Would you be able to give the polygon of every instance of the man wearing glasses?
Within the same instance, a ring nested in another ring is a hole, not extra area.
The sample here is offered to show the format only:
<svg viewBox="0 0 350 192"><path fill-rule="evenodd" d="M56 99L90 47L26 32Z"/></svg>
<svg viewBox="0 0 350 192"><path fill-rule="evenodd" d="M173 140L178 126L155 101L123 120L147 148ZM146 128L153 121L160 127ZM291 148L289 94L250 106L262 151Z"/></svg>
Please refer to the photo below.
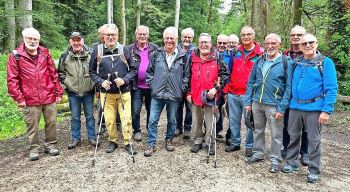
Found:
<svg viewBox="0 0 350 192"><path fill-rule="evenodd" d="M118 27L114 24L106 24L104 30L104 44L99 46L103 46L102 55L99 55L98 46L95 47L92 53L89 65L90 69L90 76L93 82L94 82L101 87L101 104L106 99L104 111L106 125L108 132L108 138L109 144L106 150L106 153L113 153L118 146L117 143L118 135L117 137L116 121L117 107L118 109L122 125L122 131L125 149L131 155L136 154L135 146L131 146L130 141L132 136L131 113L131 97L130 93L131 87L131 80L136 76L136 66L128 48L118 43Z"/></svg>
<svg viewBox="0 0 350 192"><path fill-rule="evenodd" d="M137 69L136 77L132 81L132 89L131 94L132 104L131 102L132 110L132 118L133 136L134 140L138 142L142 141L142 138L140 124L140 115L143 102L145 100L145 106L147 113L146 129L147 131L150 113L151 97L151 91L149 86L146 82L146 75L147 77L146 71L149 65L150 60L153 56L154 52L157 50L158 46L148 41L149 35L149 27L141 25L136 28L135 33L136 38L136 42L128 46Z"/></svg>
<svg viewBox="0 0 350 192"><path fill-rule="evenodd" d="M299 46L301 39L306 33L306 29L301 26L297 25L291 29L290 40L291 45L292 47L286 50L283 54L288 56L295 60L303 54ZM303 124L302 135L300 152L301 158L301 164L305 166L309 165L308 164L308 146L307 133L304 125ZM288 107L287 109L284 116L283 138L283 149L281 152L283 158L285 158L288 144L290 139L287 129L288 125L289 109Z"/></svg>
<svg viewBox="0 0 350 192"><path fill-rule="evenodd" d="M189 139L190 137L190 133L192 124L192 120L191 107L189 103L187 101L184 93L182 101L180 102L178 110L176 114L177 126L176 133L175 131L175 136L177 136L183 134L183 139ZM185 28L181 33L181 42L182 43L178 44L178 49L182 49L185 54L185 58L186 60L184 64L189 65L190 58L192 52L196 47L192 44L194 36L194 30L191 28ZM185 104L186 111L184 121L183 118L183 108Z"/></svg>
<svg viewBox="0 0 350 192"><path fill-rule="evenodd" d="M198 153L201 148L202 150L203 135L204 137L205 145L209 150L209 145L213 144L215 138L211 139L212 143L210 143L211 131L213 123L213 114L214 110L212 106L207 105L203 102L201 97L204 91L206 92L206 98L214 101L220 88L224 86L229 76L227 66L223 60L218 59L214 49L212 48L211 37L208 33L202 33L199 37L199 46L192 52L191 59L191 77L186 98L188 102L192 104L193 126L191 132L194 142L194 144L191 149L191 153ZM210 148L209 154L214 155L214 148L212 145ZM202 129L204 119L206 131L204 133Z"/></svg>
<svg viewBox="0 0 350 192"><path fill-rule="evenodd" d="M241 30L240 34L242 45L238 45L237 52L234 58L230 81L224 88L224 92L226 95L227 101L229 105L229 126L231 130L231 145L227 146L225 149L226 152L232 152L240 150L241 140L241 121L242 115L244 111L244 97L249 76L255 62L259 56L263 54L263 50L258 43L254 41L255 35L253 28L249 26L244 26ZM253 138L252 130L250 128L246 128L245 156L248 157L252 156Z"/></svg>
<svg viewBox="0 0 350 192"><path fill-rule="evenodd" d="M52 156L59 155L59 151L56 147L57 141L56 118L57 111L56 108L56 103L61 101L63 93L63 89L60 84L53 60L49 52L49 50L39 45L40 38L40 34L35 28L27 28L22 31L23 41L25 41L10 54L7 66L7 77L8 93L14 100L22 111L24 120L27 127L27 132L29 139L29 160L34 161L39 159L40 144L39 143L39 135L38 131L41 114L43 114L45 121L45 129L44 152Z"/></svg>
<svg viewBox="0 0 350 192"><path fill-rule="evenodd" d="M144 156L148 157L153 155L156 150L157 129L158 123L162 110L166 105L167 115L167 125L165 149L170 152L174 150L173 139L175 134L176 124L176 114L178 107L183 95L187 89L189 77L188 65L185 65L185 54L182 50L177 48L178 30L174 27L167 27L163 33L163 38L164 46L157 49L153 57L150 62L150 66L147 70L147 76L146 81L152 90L151 111L149 120L148 135L148 147L144 152Z"/></svg>
<svg viewBox="0 0 350 192"><path fill-rule="evenodd" d="M288 132L290 136L290 142L287 149L286 159L287 163L283 168L282 172L290 173L299 171L299 163L297 161L300 149L300 139L302 126L304 123L307 130L309 162L308 166L309 170L307 177L307 182L314 183L318 181L320 172L321 152L320 148L321 138L321 134L323 126L329 119L334 110L334 106L336 102L337 90L338 90L335 65L330 58L324 56L317 51L317 38L311 34L305 34L301 39L299 46L304 55L295 63L292 79L292 94L289 107L290 109L288 125Z"/></svg>

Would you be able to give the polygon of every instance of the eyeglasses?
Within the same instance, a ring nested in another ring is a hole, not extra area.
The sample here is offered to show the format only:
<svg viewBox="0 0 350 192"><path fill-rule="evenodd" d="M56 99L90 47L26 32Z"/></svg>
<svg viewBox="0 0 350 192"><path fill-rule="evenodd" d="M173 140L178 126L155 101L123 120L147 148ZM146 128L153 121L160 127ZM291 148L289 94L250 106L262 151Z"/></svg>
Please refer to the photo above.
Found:
<svg viewBox="0 0 350 192"><path fill-rule="evenodd" d="M228 44L226 43L228 42L218 42L219 45L223 44L224 45Z"/></svg>
<svg viewBox="0 0 350 192"><path fill-rule="evenodd" d="M265 45L266 47L271 45L272 46L278 45L277 44L277 42L266 42Z"/></svg>
<svg viewBox="0 0 350 192"><path fill-rule="evenodd" d="M118 35L119 34L111 33L109 34L103 34L108 37L110 37L108 36L114 37Z"/></svg>
<svg viewBox="0 0 350 192"><path fill-rule="evenodd" d="M145 33L137 33L138 36L147 36L149 34Z"/></svg>
<svg viewBox="0 0 350 192"><path fill-rule="evenodd" d="M165 40L174 40L176 38L172 37L164 37Z"/></svg>
<svg viewBox="0 0 350 192"><path fill-rule="evenodd" d="M300 44L305 47L309 44L311 46L315 44L317 42L315 41L311 41L307 42L304 42Z"/></svg>
<svg viewBox="0 0 350 192"><path fill-rule="evenodd" d="M188 36L183 36L184 39L192 39L194 37Z"/></svg>
<svg viewBox="0 0 350 192"><path fill-rule="evenodd" d="M292 37L296 36L299 37L303 36L303 34L293 34L289 35Z"/></svg>
<svg viewBox="0 0 350 192"><path fill-rule="evenodd" d="M207 45L211 43L210 41L202 41L198 43L202 45Z"/></svg>
<svg viewBox="0 0 350 192"><path fill-rule="evenodd" d="M39 41L39 39L37 38L29 37L25 37L25 39L32 41Z"/></svg>
<svg viewBox="0 0 350 192"><path fill-rule="evenodd" d="M229 44L233 45L238 44L238 42L229 42Z"/></svg>
<svg viewBox="0 0 350 192"><path fill-rule="evenodd" d="M240 34L241 37L250 36L251 36L255 33L244 33Z"/></svg>

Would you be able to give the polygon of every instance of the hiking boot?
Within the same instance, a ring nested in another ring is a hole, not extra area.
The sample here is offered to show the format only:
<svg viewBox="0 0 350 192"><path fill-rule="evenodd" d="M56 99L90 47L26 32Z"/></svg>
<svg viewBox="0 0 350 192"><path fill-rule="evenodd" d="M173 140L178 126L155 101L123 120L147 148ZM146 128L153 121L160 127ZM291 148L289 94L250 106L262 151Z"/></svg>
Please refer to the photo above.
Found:
<svg viewBox="0 0 350 192"><path fill-rule="evenodd" d="M30 152L29 156L29 160L31 161L35 161L39 159L39 153L37 152Z"/></svg>
<svg viewBox="0 0 350 192"><path fill-rule="evenodd" d="M81 145L81 141L76 139L72 141L73 142L66 147L70 150L76 148L76 147Z"/></svg>
<svg viewBox="0 0 350 192"><path fill-rule="evenodd" d="M317 174L315 174L309 173L307 176L307 181L310 183L314 183L318 182L319 178Z"/></svg>
<svg viewBox="0 0 350 192"><path fill-rule="evenodd" d="M101 143L97 143L96 140L97 139L91 138L93 139L89 139L89 143L92 147L96 147L96 144L98 148L100 144Z"/></svg>
<svg viewBox="0 0 350 192"><path fill-rule="evenodd" d="M59 150L56 148L45 148L44 152L52 156L56 156L60 154Z"/></svg>
<svg viewBox="0 0 350 192"><path fill-rule="evenodd" d="M238 145L232 144L230 145L225 148L225 152L232 152L240 150L240 146Z"/></svg>
<svg viewBox="0 0 350 192"><path fill-rule="evenodd" d="M278 173L280 169L279 166L280 165L275 164L271 164L270 167L269 172L274 173Z"/></svg>
<svg viewBox="0 0 350 192"><path fill-rule="evenodd" d="M245 156L248 157L254 156L252 155L254 154L252 148L246 148L245 152Z"/></svg>
<svg viewBox="0 0 350 192"><path fill-rule="evenodd" d="M202 144L194 144L191 149L190 151L193 153L198 153L200 149L201 151L202 147Z"/></svg>
<svg viewBox="0 0 350 192"><path fill-rule="evenodd" d="M149 157L153 155L153 154L156 150L156 148L151 146L148 146L146 150L144 151L144 155L145 157Z"/></svg>
<svg viewBox="0 0 350 192"><path fill-rule="evenodd" d="M230 146L232 143L231 138L226 138L225 144L227 145L225 146Z"/></svg>
<svg viewBox="0 0 350 192"><path fill-rule="evenodd" d="M136 155L137 153L135 146L130 144L126 144L128 145L125 145L125 150L131 155Z"/></svg>
<svg viewBox="0 0 350 192"><path fill-rule="evenodd" d="M287 164L283 167L282 172L287 173L291 173L300 171L299 170L299 166L292 165L288 164Z"/></svg>
<svg viewBox="0 0 350 192"><path fill-rule="evenodd" d="M223 139L225 136L223 130L222 130L220 131L219 131L216 135L218 139Z"/></svg>
<svg viewBox="0 0 350 192"><path fill-rule="evenodd" d="M181 132L180 129L176 128L175 131L175 137L177 137L182 134L182 130Z"/></svg>
<svg viewBox="0 0 350 192"><path fill-rule="evenodd" d="M142 141L142 137L141 132L138 132L133 135L133 139L137 142L141 142Z"/></svg>
<svg viewBox="0 0 350 192"><path fill-rule="evenodd" d="M111 153L115 151L117 149L118 145L115 143L110 141L107 148L105 152L107 153Z"/></svg>
<svg viewBox="0 0 350 192"><path fill-rule="evenodd" d="M253 155L253 156L246 158L245 161L250 164L251 164L263 161L264 159Z"/></svg>
<svg viewBox="0 0 350 192"><path fill-rule="evenodd" d="M166 143L165 147L167 151L174 151L175 148L173 144L171 139L168 139L167 141L166 139Z"/></svg>
<svg viewBox="0 0 350 192"><path fill-rule="evenodd" d="M308 166L309 164L309 159L307 155L302 155L300 161L301 159L301 164L304 166Z"/></svg>
<svg viewBox="0 0 350 192"><path fill-rule="evenodd" d="M183 139L190 139L190 131L184 131L183 135Z"/></svg>

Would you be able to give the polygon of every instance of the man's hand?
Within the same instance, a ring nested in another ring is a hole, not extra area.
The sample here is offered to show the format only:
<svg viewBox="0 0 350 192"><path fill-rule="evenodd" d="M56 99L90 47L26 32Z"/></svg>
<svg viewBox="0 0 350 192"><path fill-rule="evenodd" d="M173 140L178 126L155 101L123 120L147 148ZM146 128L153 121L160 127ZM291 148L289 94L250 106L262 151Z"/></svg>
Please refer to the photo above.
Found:
<svg viewBox="0 0 350 192"><path fill-rule="evenodd" d="M105 90L109 90L110 88L111 82L107 80L104 80L102 84L102 86Z"/></svg>
<svg viewBox="0 0 350 192"><path fill-rule="evenodd" d="M275 115L275 119L279 119L283 118L284 114L280 113L281 112L276 112Z"/></svg>
<svg viewBox="0 0 350 192"><path fill-rule="evenodd" d="M26 107L26 104L24 100L23 102L21 102L17 104L19 108L23 108Z"/></svg>
<svg viewBox="0 0 350 192"><path fill-rule="evenodd" d="M191 104L192 104L192 99L191 95L187 95L189 96L186 96L187 101Z"/></svg>
<svg viewBox="0 0 350 192"><path fill-rule="evenodd" d="M62 101L62 97L56 97L56 103L60 103Z"/></svg>
<svg viewBox="0 0 350 192"><path fill-rule="evenodd" d="M214 88L213 88L209 90L207 94L207 98L209 99L213 99L215 96L217 92L218 91Z"/></svg>
<svg viewBox="0 0 350 192"><path fill-rule="evenodd" d="M253 106L248 105L250 106L245 106L245 110L248 112L251 111L252 107Z"/></svg>
<svg viewBox="0 0 350 192"><path fill-rule="evenodd" d="M319 122L320 124L324 124L324 123L328 122L329 118L329 114L325 112L322 112L319 117Z"/></svg>
<svg viewBox="0 0 350 192"><path fill-rule="evenodd" d="M114 80L117 86L118 87L119 87L125 84L125 83L123 79L118 77L119 78L117 78Z"/></svg>
<svg viewBox="0 0 350 192"><path fill-rule="evenodd" d="M100 98L100 92L95 92L95 96L97 99Z"/></svg>

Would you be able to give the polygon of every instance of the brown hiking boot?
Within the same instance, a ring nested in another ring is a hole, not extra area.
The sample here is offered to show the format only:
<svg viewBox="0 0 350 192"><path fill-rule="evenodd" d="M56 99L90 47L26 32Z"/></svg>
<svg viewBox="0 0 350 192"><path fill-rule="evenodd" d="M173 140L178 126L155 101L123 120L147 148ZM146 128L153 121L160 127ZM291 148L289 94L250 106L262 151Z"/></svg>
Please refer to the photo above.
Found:
<svg viewBox="0 0 350 192"><path fill-rule="evenodd" d="M145 157L149 157L153 155L153 154L156 150L156 148L152 146L148 146L146 150L144 151L144 155Z"/></svg>
<svg viewBox="0 0 350 192"><path fill-rule="evenodd" d="M173 144L171 139L168 139L167 141L166 139L166 143L165 147L167 151L174 151L175 148Z"/></svg>

